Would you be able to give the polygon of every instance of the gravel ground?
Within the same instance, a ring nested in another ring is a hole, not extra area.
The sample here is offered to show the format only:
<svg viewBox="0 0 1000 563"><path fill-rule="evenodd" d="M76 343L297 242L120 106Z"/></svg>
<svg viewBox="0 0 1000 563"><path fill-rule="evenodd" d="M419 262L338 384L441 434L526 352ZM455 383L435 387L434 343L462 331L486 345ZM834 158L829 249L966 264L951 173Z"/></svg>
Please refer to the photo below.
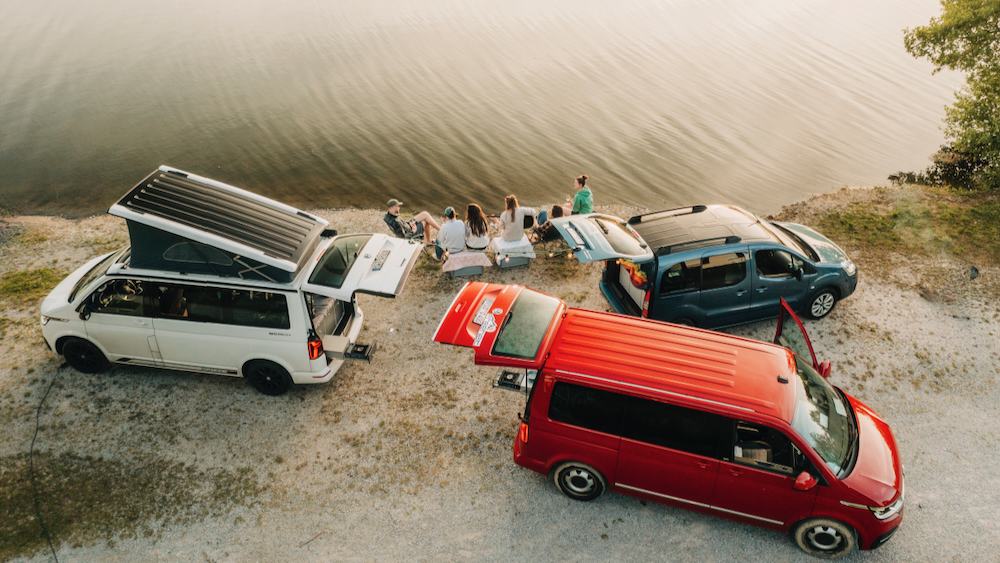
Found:
<svg viewBox="0 0 1000 563"><path fill-rule="evenodd" d="M346 364L329 385L301 386L278 398L261 396L239 379L129 368L98 375L77 374L44 348L37 325L37 304L6 300L0 319L0 482L7 480L6 496L0 495L0 513L35 530L24 469L39 399L56 379L41 413L36 462L40 470L61 475L40 487L43 518L57 524L56 542L59 561L489 561L512 560L730 561L734 560L811 561L782 534L610 493L588 504L563 497L549 479L514 465L510 450L524 398L489 386L495 369L473 366L471 351L430 343L431 333L460 285L427 264L416 268L399 299L360 298L367 319L361 342L379 342L373 362ZM1000 546L1000 478L992 473L998 459L997 377L1000 373L1000 311L996 297L997 268L983 268L975 281L963 276L963 264L940 257L931 264L903 260L900 271L917 272L930 267L946 274L935 288L867 275L862 262L860 288L825 320L806 323L819 358L833 360L832 382L864 401L889 421L896 434L908 475L904 528L885 546L874 552L854 552L846 561L993 561ZM123 222L106 216L79 221L25 216L14 221L0 248L0 275L39 266L71 269L99 251L116 247L128 238ZM597 287L600 267L558 257L510 271L488 270L483 281L526 284L585 308L608 309ZM320 210L340 231L383 231L380 212L358 210ZM863 189L796 203L795 213L867 196ZM51 561L47 545L38 543L6 554L18 561ZM76 475L102 483L100 490L76 504L67 501L82 492L68 484ZM735 328L730 333L772 340L774 320ZM604 208L606 212L628 216L629 208Z"/></svg>

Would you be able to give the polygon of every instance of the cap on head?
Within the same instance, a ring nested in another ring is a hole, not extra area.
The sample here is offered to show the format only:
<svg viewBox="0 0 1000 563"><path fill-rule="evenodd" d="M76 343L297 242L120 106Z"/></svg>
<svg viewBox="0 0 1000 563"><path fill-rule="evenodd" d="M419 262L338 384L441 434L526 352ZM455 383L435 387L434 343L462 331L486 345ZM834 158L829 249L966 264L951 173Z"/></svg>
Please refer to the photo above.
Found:
<svg viewBox="0 0 1000 563"><path fill-rule="evenodd" d="M403 203L396 199L390 199L387 203L387 207L391 208L391 207L403 205L401 204Z"/></svg>
<svg viewBox="0 0 1000 563"><path fill-rule="evenodd" d="M455 214L455 211L453 207L449 206L444 211L445 216L449 218L454 218Z"/></svg>

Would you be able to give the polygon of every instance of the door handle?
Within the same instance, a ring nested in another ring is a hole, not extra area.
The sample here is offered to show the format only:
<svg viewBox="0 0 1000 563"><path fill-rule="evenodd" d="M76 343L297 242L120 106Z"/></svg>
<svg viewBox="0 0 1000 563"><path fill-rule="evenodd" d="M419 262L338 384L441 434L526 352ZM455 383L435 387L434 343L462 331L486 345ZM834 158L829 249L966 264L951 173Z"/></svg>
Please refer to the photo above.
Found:
<svg viewBox="0 0 1000 563"><path fill-rule="evenodd" d="M734 476L739 476L743 474L743 472L738 470L733 469L729 469L730 473Z"/></svg>
<svg viewBox="0 0 1000 563"><path fill-rule="evenodd" d="M135 319L134 324L141 326L147 326L148 324L146 321L142 320L136 320Z"/></svg>
<svg viewBox="0 0 1000 563"><path fill-rule="evenodd" d="M747 290L743 289L745 290L740 290L736 292L736 296L742 296L746 294L747 292Z"/></svg>
<svg viewBox="0 0 1000 563"><path fill-rule="evenodd" d="M763 293L768 289L765 287L761 288L757 288L756 291L759 293Z"/></svg>
<svg viewBox="0 0 1000 563"><path fill-rule="evenodd" d="M708 463L703 461L698 461L700 462L697 462L700 468L704 469L708 467Z"/></svg>

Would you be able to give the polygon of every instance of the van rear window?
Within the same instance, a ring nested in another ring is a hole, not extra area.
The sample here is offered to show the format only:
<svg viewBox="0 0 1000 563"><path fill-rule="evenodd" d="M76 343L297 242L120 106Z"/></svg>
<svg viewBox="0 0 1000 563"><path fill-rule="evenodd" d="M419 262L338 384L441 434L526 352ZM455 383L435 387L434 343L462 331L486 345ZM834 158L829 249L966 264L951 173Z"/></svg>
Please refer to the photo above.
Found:
<svg viewBox="0 0 1000 563"><path fill-rule="evenodd" d="M556 299L525 288L514 302L507 315L494 345L492 354L495 355L523 359L534 359L537 355L542 342L561 302Z"/></svg>

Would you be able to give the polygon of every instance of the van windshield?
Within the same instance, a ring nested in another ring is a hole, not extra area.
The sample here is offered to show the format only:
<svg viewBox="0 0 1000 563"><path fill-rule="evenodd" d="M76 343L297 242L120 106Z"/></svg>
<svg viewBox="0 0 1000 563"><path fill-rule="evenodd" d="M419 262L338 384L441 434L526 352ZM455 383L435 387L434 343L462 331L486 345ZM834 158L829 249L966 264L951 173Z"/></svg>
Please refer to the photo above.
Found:
<svg viewBox="0 0 1000 563"><path fill-rule="evenodd" d="M524 289L513 303L503 323L493 349L494 355L525 359L533 359L537 356L540 346L561 303L558 299L530 290Z"/></svg>
<svg viewBox="0 0 1000 563"><path fill-rule="evenodd" d="M309 283L335 288L340 288L343 284L360 251L372 236L370 235L354 235L340 237L334 240L332 244L327 248L316 267L310 276Z"/></svg>
<svg viewBox="0 0 1000 563"><path fill-rule="evenodd" d="M81 290L87 287L95 280L105 274L110 267L114 260L120 253L120 251L111 254L96 265L75 284L68 298L68 302L72 303L75 299Z"/></svg>
<svg viewBox="0 0 1000 563"><path fill-rule="evenodd" d="M831 470L840 477L847 470L852 450L854 433L852 426L852 418L848 411L850 406L846 404L838 392L807 363L797 355L793 355L795 359L798 378L794 379L797 385L796 402L791 425L820 456Z"/></svg>

